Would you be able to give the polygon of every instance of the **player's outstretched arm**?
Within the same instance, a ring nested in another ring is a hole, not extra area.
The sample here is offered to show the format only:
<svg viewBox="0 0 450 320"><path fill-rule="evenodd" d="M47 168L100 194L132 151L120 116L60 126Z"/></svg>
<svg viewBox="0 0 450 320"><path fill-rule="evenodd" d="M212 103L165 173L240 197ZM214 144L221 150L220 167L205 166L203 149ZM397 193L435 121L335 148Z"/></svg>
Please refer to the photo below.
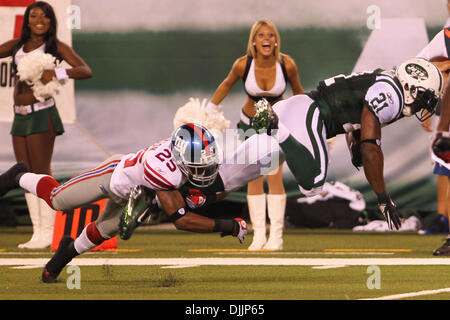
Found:
<svg viewBox="0 0 450 320"><path fill-rule="evenodd" d="M362 112L361 125L360 147L365 176L375 193L377 194L379 207L387 222L390 229L399 229L401 224L396 205L394 204L386 190L383 172L384 164L384 158L381 147L381 126L373 113L366 107L364 107Z"/></svg>
<svg viewBox="0 0 450 320"><path fill-rule="evenodd" d="M178 190L170 190L168 191L158 191L157 195L162 208L169 216L169 218L174 224L177 229L182 230L200 233L220 232L222 236L231 235L237 237L241 243L242 243L247 233L247 226L244 220L238 218L232 219L212 219L195 213L189 210L185 203L184 199Z"/></svg>

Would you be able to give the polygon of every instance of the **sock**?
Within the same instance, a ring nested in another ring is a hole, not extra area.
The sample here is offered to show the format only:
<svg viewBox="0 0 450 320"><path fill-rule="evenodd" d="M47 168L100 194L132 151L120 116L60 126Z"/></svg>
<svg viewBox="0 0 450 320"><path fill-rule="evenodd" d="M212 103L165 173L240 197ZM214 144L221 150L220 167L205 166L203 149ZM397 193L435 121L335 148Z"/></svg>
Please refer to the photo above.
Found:
<svg viewBox="0 0 450 320"><path fill-rule="evenodd" d="M92 222L86 226L83 230L81 234L77 238L74 243L75 249L79 255L94 248L101 244L106 239L102 237L95 224L95 222Z"/></svg>
<svg viewBox="0 0 450 320"><path fill-rule="evenodd" d="M47 202L48 205L53 209L55 209L52 204L50 199L50 195L54 188L55 188L61 185L52 177L48 175L40 174L29 173L25 173L20 177L19 181L19 185L24 189L34 194Z"/></svg>

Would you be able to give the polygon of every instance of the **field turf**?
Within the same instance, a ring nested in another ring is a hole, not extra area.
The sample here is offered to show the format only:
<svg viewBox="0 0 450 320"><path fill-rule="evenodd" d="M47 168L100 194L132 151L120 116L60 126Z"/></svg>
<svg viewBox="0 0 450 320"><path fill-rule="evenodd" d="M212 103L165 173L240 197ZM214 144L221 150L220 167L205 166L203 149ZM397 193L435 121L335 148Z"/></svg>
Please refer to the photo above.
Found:
<svg viewBox="0 0 450 320"><path fill-rule="evenodd" d="M284 250L277 252L264 251L251 253L246 250L252 239L251 231L242 245L236 238L228 237L222 238L217 234L198 234L174 230L164 230L147 227L137 230L130 240L118 240L118 249L113 251L89 252L74 259L70 265L63 270L57 284L45 284L40 281L42 267L52 255L51 250L20 250L16 245L30 239L31 231L29 227L0 228L0 300L199 300L267 301L296 300L357 300L361 299L418 300L450 300L450 257L434 257L431 252L443 243L446 235L419 235L413 232L397 233L353 232L349 230L315 229L286 229L284 239ZM78 273L68 269L75 265Z"/></svg>

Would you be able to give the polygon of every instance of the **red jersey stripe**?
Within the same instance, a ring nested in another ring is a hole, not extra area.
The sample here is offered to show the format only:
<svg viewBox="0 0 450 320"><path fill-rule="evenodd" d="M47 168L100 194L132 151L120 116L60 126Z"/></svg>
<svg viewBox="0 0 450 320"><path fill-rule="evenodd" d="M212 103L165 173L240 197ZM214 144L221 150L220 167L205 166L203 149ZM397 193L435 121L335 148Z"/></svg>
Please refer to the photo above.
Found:
<svg viewBox="0 0 450 320"><path fill-rule="evenodd" d="M144 167L144 174L145 174L144 178L149 182L157 187L157 188L167 190L165 189L170 189L170 186L160 181L156 178L149 172Z"/></svg>
<svg viewBox="0 0 450 320"><path fill-rule="evenodd" d="M144 176L144 180L148 182L152 187L155 190L168 190L165 188L160 187L162 186L157 185L153 182L146 176Z"/></svg>
<svg viewBox="0 0 450 320"><path fill-rule="evenodd" d="M145 166L145 168L149 170L152 174L153 176L157 176L155 177L160 179L158 180L162 180L161 182L168 185L170 187L174 187L172 183L170 182L156 171L150 167L150 166L146 160L144 164Z"/></svg>

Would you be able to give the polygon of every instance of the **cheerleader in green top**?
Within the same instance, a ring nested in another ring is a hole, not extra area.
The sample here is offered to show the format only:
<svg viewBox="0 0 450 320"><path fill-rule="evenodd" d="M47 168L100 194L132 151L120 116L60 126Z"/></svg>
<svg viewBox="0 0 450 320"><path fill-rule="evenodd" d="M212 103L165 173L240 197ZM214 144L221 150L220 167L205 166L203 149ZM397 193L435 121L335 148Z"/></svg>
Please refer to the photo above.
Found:
<svg viewBox="0 0 450 320"><path fill-rule="evenodd" d="M51 162L56 136L63 134L64 128L53 99L49 97L43 101L37 100L30 86L16 77L14 92L14 119L11 131L13 148L16 160L27 164L33 173L51 175ZM72 67L68 69L58 68L51 70L44 70L40 80L44 85L55 78L61 80L70 78L75 79L84 79L92 77L92 72L88 65L66 44L57 39L57 22L53 8L47 2L37 1L26 8L20 38L8 41L0 45L0 58L12 56L15 71L22 57L40 52L48 53L54 56L60 61L64 60ZM55 212L49 208L47 204L30 193L24 193L27 203L33 227L33 235L30 241L19 245L19 248L44 248L51 245Z"/></svg>

